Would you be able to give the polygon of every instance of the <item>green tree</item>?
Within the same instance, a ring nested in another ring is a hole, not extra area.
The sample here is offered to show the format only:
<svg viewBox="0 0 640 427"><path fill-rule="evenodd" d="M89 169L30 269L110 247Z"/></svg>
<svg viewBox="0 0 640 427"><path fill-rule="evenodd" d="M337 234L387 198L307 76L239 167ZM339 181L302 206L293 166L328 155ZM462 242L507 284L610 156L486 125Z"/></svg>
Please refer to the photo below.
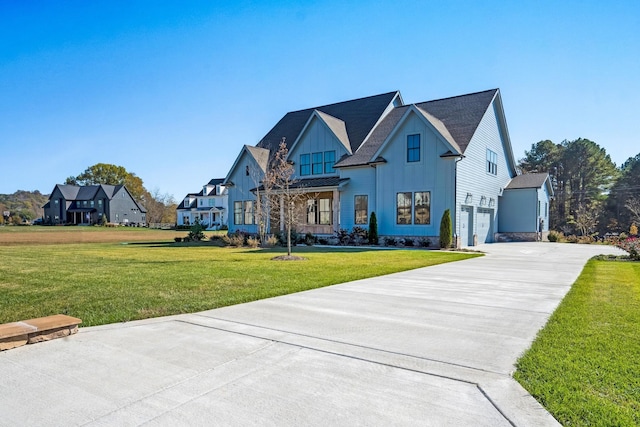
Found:
<svg viewBox="0 0 640 427"><path fill-rule="evenodd" d="M452 223L451 219L450 210L446 209L443 214L441 219L440 226L440 231L439 242L441 248L447 248L451 247L452 241Z"/></svg>
<svg viewBox="0 0 640 427"><path fill-rule="evenodd" d="M143 185L142 179L137 177L135 173L128 172L124 167L110 164L99 163L89 167L83 172L77 176L67 178L64 184L77 185L97 185L101 184L110 185L125 185L135 200L141 200L146 190Z"/></svg>
<svg viewBox="0 0 640 427"><path fill-rule="evenodd" d="M627 230L632 223L640 224L640 153L634 157L629 158L619 169L620 173L619 178L612 187L607 200L606 207L606 224L609 231L615 231L619 232Z"/></svg>
<svg viewBox="0 0 640 427"><path fill-rule="evenodd" d="M379 240L378 236L378 232L377 219L375 212L372 211L370 216L369 223L369 232L368 239L370 244L377 245Z"/></svg>

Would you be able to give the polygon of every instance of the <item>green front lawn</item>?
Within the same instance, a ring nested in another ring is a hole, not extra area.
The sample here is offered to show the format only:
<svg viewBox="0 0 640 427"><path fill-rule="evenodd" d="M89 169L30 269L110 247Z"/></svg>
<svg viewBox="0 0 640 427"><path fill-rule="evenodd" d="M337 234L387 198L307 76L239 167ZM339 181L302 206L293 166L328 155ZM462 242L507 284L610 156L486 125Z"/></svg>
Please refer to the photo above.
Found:
<svg viewBox="0 0 640 427"><path fill-rule="evenodd" d="M83 326L95 325L205 310L390 273L469 258L479 254L411 250L351 250L308 248L296 248L294 253L309 258L304 261L271 261L281 251L221 248L208 245L190 246L167 244L60 244L0 246L0 324L58 313L68 314L83 319Z"/></svg>
<svg viewBox="0 0 640 427"><path fill-rule="evenodd" d="M623 426L640 425L640 263L590 260L579 278L545 327L538 335L531 348L518 362L514 377L564 426Z"/></svg>

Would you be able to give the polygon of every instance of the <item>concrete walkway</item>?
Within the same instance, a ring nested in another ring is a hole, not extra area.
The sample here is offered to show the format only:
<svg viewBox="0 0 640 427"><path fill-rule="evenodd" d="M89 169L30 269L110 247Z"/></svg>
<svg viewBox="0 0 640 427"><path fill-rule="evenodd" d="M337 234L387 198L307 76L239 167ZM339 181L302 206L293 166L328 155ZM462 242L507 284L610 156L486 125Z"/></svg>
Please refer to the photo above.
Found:
<svg viewBox="0 0 640 427"><path fill-rule="evenodd" d="M511 376L516 359L523 353L576 279L587 259L598 253L617 253L614 247L542 243L511 243L480 246L486 257L420 269L200 313L80 329L77 335L45 343L36 344L0 353L0 426L59 425L121 426L134 425L272 425L276 426L329 425L540 426L558 424Z"/></svg>

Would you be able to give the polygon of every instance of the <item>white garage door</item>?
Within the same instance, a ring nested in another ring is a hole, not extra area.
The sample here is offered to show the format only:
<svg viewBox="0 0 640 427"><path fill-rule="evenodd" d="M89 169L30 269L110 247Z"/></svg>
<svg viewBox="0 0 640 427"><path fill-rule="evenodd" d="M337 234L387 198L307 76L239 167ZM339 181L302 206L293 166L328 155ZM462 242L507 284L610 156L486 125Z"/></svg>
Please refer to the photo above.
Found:
<svg viewBox="0 0 640 427"><path fill-rule="evenodd" d="M488 243L493 242L493 209L478 208L477 213L477 239L478 243Z"/></svg>

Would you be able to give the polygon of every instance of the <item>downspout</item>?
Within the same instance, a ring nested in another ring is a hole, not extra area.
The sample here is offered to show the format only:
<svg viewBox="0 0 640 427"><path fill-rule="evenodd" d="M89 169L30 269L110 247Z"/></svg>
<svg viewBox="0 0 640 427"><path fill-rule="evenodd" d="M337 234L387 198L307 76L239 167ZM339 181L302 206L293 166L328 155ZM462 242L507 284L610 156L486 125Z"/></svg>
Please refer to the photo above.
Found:
<svg viewBox="0 0 640 427"><path fill-rule="evenodd" d="M457 213L457 166L458 162L462 160L464 157L461 153L455 160L454 165L454 197L453 216L455 223L455 229L456 231L454 236L455 242L455 248L460 250L461 245L459 223Z"/></svg>

